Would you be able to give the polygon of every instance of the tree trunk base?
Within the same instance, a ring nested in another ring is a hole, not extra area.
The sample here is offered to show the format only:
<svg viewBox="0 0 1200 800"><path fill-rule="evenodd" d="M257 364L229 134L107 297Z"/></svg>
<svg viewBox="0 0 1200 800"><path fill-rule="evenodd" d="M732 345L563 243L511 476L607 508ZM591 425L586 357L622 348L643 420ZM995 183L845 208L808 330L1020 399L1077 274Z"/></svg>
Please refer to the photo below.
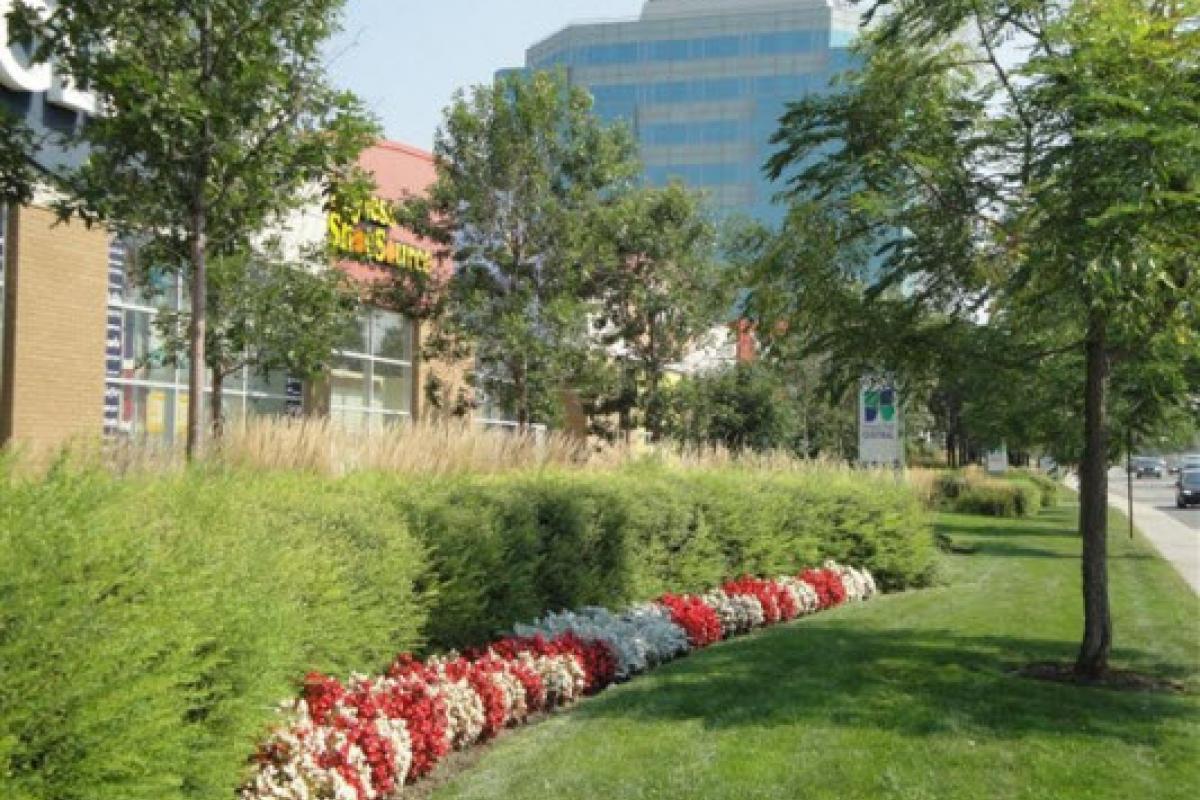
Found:
<svg viewBox="0 0 1200 800"><path fill-rule="evenodd" d="M1036 680L1121 691L1151 692L1162 693L1183 693L1187 690L1182 682L1162 677L1128 670L1111 669L1106 667L1097 675L1085 674L1078 671L1077 665L1064 662L1036 662L1009 670L1011 674Z"/></svg>

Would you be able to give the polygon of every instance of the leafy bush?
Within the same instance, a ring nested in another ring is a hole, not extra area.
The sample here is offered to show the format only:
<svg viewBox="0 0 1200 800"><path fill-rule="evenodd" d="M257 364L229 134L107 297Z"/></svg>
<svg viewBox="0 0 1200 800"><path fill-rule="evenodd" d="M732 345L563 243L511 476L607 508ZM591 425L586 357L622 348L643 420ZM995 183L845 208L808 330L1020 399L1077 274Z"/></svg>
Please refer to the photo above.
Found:
<svg viewBox="0 0 1200 800"><path fill-rule="evenodd" d="M945 507L958 513L1003 517L1028 517L1036 515L1043 506L1043 496L1041 490L1030 481L957 476L952 476L939 482L939 492Z"/></svg>
<svg viewBox="0 0 1200 800"><path fill-rule="evenodd" d="M867 566L887 589L922 584L931 578L933 543L927 517L914 492L886 477L751 472L738 470L677 471L644 467L613 473L551 473L462 478L407 486L394 497L408 517L409 528L423 539L429 551L436 596L427 629L430 641L442 646L463 647L478 644L508 629L515 620L531 620L546 612L595 605L617 608L632 601L719 583L742 573L785 574L830 558Z"/></svg>
<svg viewBox="0 0 1200 800"><path fill-rule="evenodd" d="M1027 481L1037 487L1041 494L1041 507L1050 509L1058 504L1058 493L1060 485L1058 482L1044 474L1028 470L1021 470L1018 474L1021 480Z"/></svg>
<svg viewBox="0 0 1200 800"><path fill-rule="evenodd" d="M195 474L160 480L120 481L99 475L58 472L43 482L25 483L0 479L0 797L27 800L157 800L228 797L276 702L295 693L296 684L310 668L342 674L379 666L396 651L419 644L426 604L417 589L425 555L387 502L352 483L293 475Z"/></svg>
<svg viewBox="0 0 1200 800"><path fill-rule="evenodd" d="M953 499L951 506L954 511L959 513L1003 517L1018 517L1018 492L1016 487L1000 482L992 482L987 484L977 484L966 487Z"/></svg>
<svg viewBox="0 0 1200 800"><path fill-rule="evenodd" d="M1034 483L1026 480L1010 480L1010 484L1016 488L1017 495L1016 504L1017 516L1024 517L1034 516L1044 507L1042 490Z"/></svg>
<svg viewBox="0 0 1200 800"><path fill-rule="evenodd" d="M886 476L637 467L613 472L532 473L428 479L378 474L331 479L305 474L215 470L119 480L96 473L59 469L42 481L6 478L0 462L0 796L20 800L202 800L230 796L279 698L291 696L307 672L377 671L399 650L478 644L547 612L593 605L614 608L671 591L692 590L746 573L786 574L831 558L870 568L886 588L928 582L934 552L929 520L914 492Z"/></svg>

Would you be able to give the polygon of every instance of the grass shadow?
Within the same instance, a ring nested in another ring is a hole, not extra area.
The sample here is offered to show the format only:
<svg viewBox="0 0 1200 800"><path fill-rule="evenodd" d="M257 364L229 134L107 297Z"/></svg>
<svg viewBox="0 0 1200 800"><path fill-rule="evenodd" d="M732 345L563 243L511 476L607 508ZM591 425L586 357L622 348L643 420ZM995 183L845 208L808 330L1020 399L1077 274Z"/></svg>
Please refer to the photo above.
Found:
<svg viewBox="0 0 1200 800"><path fill-rule="evenodd" d="M582 718L625 717L646 720L692 720L714 729L804 724L806 720L894 731L907 736L928 736L957 731L980 731L995 737L1016 739L1033 732L1094 737L1125 744L1157 744L1166 720L1196 715L1195 704L1186 697L1135 693L1034 682L1008 673L1024 662L1074 660L1075 643L1000 636L963 637L951 631L871 630L838 624L835 618L803 621L709 650L664 668L653 677L629 684L577 711ZM1184 665L1157 663L1158 674L1179 679L1193 675ZM1134 650L1116 654L1142 663L1151 657Z"/></svg>

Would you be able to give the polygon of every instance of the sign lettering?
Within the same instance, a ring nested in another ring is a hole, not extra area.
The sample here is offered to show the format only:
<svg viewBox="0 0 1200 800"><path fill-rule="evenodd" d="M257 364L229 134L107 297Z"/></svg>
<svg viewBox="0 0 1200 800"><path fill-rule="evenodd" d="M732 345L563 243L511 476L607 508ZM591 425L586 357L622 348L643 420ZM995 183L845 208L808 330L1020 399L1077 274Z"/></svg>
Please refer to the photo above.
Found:
<svg viewBox="0 0 1200 800"><path fill-rule="evenodd" d="M337 253L374 264L427 273L432 270L433 255L428 251L391 238L391 230L399 224L389 201L373 197L360 207L330 212L328 220L328 234L333 250Z"/></svg>

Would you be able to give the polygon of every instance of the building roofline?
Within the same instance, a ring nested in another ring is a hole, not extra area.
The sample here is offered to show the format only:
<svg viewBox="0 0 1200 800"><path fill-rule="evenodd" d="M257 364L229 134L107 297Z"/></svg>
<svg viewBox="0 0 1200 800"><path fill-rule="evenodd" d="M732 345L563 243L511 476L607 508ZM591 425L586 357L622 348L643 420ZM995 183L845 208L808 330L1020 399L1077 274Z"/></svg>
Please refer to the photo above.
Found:
<svg viewBox="0 0 1200 800"><path fill-rule="evenodd" d="M396 151L416 156L429 161L434 161L434 154L430 151L402 142L394 140L381 139L370 147Z"/></svg>
<svg viewBox="0 0 1200 800"><path fill-rule="evenodd" d="M641 13L636 16L585 18L569 22L556 30L538 39L526 49L526 64L529 53L540 48L561 35L573 29L637 23L656 23L682 19L700 19L729 16L742 16L748 13L763 13L771 11L782 11L797 10L803 0L794 0L795 6L782 5L773 8L770 4L770 0L763 0L763 4L744 9L733 6L726 8L701 7L687 14L676 15L672 14L646 14L646 7L649 3L644 3ZM808 0L809 6L806 10L825 9L832 11L844 10L843 6L838 4L843 0Z"/></svg>

